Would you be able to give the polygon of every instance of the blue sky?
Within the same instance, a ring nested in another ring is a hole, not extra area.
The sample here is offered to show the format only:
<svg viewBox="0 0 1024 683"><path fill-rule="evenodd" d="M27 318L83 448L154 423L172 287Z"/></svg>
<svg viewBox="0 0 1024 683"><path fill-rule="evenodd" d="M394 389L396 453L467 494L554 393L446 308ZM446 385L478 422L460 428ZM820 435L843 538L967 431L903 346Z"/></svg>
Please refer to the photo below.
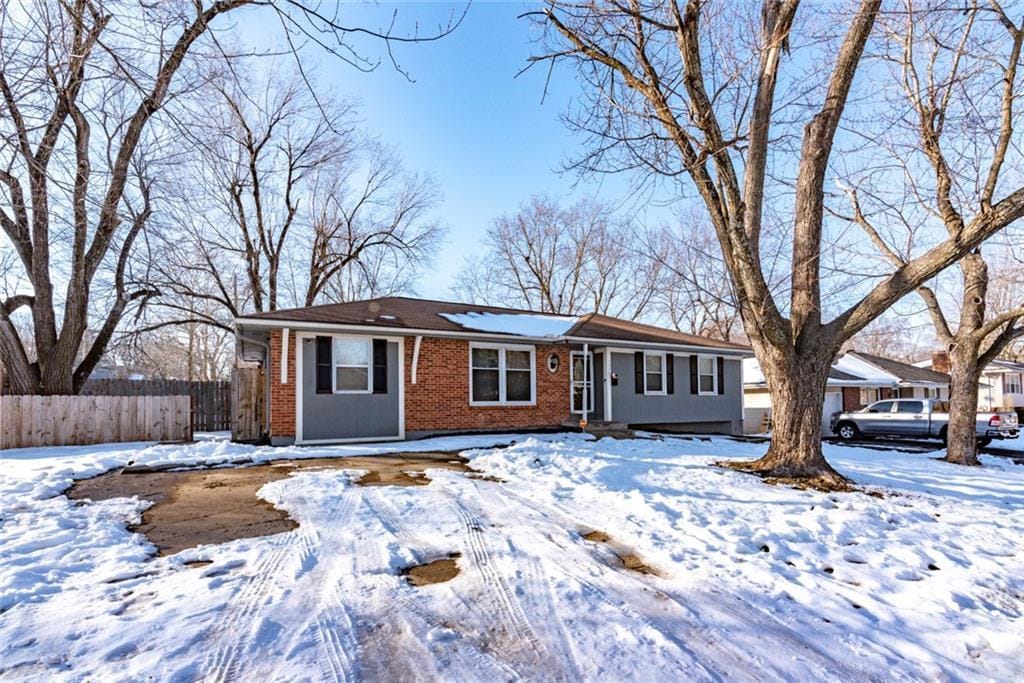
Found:
<svg viewBox="0 0 1024 683"><path fill-rule="evenodd" d="M447 241L435 261L433 271L424 274L419 286L420 295L447 298L452 278L478 244L492 220L538 192L569 198L598 194L605 201L620 202L628 197L625 177L582 181L573 174L559 174L563 158L574 153L578 142L559 119L577 90L573 74L566 70L553 73L546 98L542 103L547 66L539 66L515 78L539 47L531 42L538 37L530 22L517 16L540 5L524 2L474 2L456 32L437 42L395 46L396 56L412 82L385 61L372 73L363 73L319 51L307 51L318 84L358 100L365 129L398 149L408 170L433 174L444 196L437 215L449 229ZM399 26L412 27L417 20L424 33L447 21L452 11L461 12L465 4L405 2L374 5L350 4L342 9L344 21L371 29L386 25L397 8ZM364 54L382 55L379 44L361 44ZM242 23L240 29L259 31Z"/></svg>

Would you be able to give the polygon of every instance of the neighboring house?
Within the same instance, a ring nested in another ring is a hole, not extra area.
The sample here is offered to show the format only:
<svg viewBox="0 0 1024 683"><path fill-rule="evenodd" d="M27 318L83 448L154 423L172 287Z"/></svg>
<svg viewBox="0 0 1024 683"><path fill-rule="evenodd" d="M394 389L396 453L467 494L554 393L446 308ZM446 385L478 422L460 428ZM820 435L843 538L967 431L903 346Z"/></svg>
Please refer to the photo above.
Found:
<svg viewBox="0 0 1024 683"><path fill-rule="evenodd" d="M742 428L741 359L752 355L748 347L595 314L560 316L520 310L397 297L254 314L235 319L237 354L241 360L262 362L268 386L269 430L272 444L299 444L412 438L439 433L556 428L586 416L589 420L698 432L738 434Z"/></svg>
<svg viewBox="0 0 1024 683"><path fill-rule="evenodd" d="M983 369L979 389L979 411L995 411L1007 409L1015 410L1020 414L1024 414L1024 363L998 359L991 362ZM943 351L938 351L933 354L931 359L915 363L916 366L946 372L949 368L948 354Z"/></svg>
<svg viewBox="0 0 1024 683"><path fill-rule="evenodd" d="M828 420L834 412L856 410L876 401L891 398L948 398L949 375L882 357L855 351L851 351L839 357L833 364L827 382L823 405L822 436L832 436ZM744 359L744 433L761 433L771 420L771 402L766 381L755 359Z"/></svg>

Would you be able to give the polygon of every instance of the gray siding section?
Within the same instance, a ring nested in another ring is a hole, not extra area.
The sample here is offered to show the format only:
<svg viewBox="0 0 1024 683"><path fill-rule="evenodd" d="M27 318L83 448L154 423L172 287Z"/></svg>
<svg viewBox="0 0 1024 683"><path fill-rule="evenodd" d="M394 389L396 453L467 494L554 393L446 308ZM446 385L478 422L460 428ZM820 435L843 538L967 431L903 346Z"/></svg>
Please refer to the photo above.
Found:
<svg viewBox="0 0 1024 683"><path fill-rule="evenodd" d="M593 364L594 382L592 388L594 395L594 413L588 418L591 420L604 420L604 358L602 353L596 353L593 357Z"/></svg>
<svg viewBox="0 0 1024 683"><path fill-rule="evenodd" d="M303 441L393 437L399 434L400 413L399 408L399 382L400 362L397 342L389 342L387 346L388 374L388 390L386 394L317 394L315 379L315 344L313 339L307 338L302 340L302 430L301 437Z"/></svg>
<svg viewBox="0 0 1024 683"><path fill-rule="evenodd" d="M690 393L689 358L679 355L675 359L673 394L651 396L635 393L634 357L632 353L612 353L612 372L618 374L618 384L612 387L612 420L640 425L645 424L720 423L729 427L723 427L723 431L738 431L741 427L743 418L741 360L726 357L724 363L724 378L725 394L705 396Z"/></svg>

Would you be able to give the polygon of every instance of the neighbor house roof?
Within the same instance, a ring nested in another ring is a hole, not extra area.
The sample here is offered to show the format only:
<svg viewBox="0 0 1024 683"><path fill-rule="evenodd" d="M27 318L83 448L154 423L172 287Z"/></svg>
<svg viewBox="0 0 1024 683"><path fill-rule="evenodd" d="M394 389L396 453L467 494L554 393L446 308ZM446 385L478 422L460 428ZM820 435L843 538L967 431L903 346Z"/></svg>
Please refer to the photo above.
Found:
<svg viewBox="0 0 1024 683"><path fill-rule="evenodd" d="M750 348L743 345L680 332L594 313L577 316L566 316L519 309L404 297L383 297L366 300L249 314L235 319L238 325L260 325L285 323L347 326L395 331L454 333L465 335L479 333L536 339L669 345L726 350L749 354Z"/></svg>
<svg viewBox="0 0 1024 683"><path fill-rule="evenodd" d="M948 384L950 379L948 375L878 356L852 351L837 358L830 368L827 385L831 387L876 387L924 385L931 386ZM756 359L744 359L744 385L753 388L759 388L767 385Z"/></svg>
<svg viewBox="0 0 1024 683"><path fill-rule="evenodd" d="M850 351L848 355L857 357L871 364L896 377L902 382L947 384L950 380L949 375L926 368L918 367L914 365L875 355L857 351Z"/></svg>
<svg viewBox="0 0 1024 683"><path fill-rule="evenodd" d="M1024 363L1001 359L997 359L992 361L984 368L983 372L987 374L1017 373L1020 372L1024 373Z"/></svg>

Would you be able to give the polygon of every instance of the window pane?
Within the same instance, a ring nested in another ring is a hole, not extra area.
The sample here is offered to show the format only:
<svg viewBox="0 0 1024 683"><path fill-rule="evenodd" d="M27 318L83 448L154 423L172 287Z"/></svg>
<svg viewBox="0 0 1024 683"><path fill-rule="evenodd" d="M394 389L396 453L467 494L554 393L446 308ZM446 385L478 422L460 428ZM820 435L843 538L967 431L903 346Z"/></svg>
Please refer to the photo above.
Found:
<svg viewBox="0 0 1024 683"><path fill-rule="evenodd" d="M919 413L923 411L923 403L919 401L900 401L897 405L897 412L902 413Z"/></svg>
<svg viewBox="0 0 1024 683"><path fill-rule="evenodd" d="M892 401L885 401L874 404L870 409L870 412L879 413L887 413L891 412L892 408Z"/></svg>
<svg viewBox="0 0 1024 683"><path fill-rule="evenodd" d="M364 391L368 389L368 368L342 367L338 367L336 370L336 389L340 391Z"/></svg>
<svg viewBox="0 0 1024 683"><path fill-rule="evenodd" d="M474 348L472 351L472 366L478 368L498 368L499 364L499 353L498 349L486 349Z"/></svg>
<svg viewBox="0 0 1024 683"><path fill-rule="evenodd" d="M646 377L647 381L646 388L647 392L659 392L663 390L662 381L662 375L659 371L658 373L647 373Z"/></svg>
<svg viewBox="0 0 1024 683"><path fill-rule="evenodd" d="M714 382L714 376L702 375L699 378L699 392L711 393L715 391Z"/></svg>
<svg viewBox="0 0 1024 683"><path fill-rule="evenodd" d="M506 368L529 370L531 366L530 361L530 351L522 351L508 350L506 353Z"/></svg>
<svg viewBox="0 0 1024 683"><path fill-rule="evenodd" d="M512 371L510 370L506 372L506 401L531 401L531 373L528 371Z"/></svg>
<svg viewBox="0 0 1024 683"><path fill-rule="evenodd" d="M334 344L334 363L337 365L369 365L369 344L364 341L345 340L341 339L335 339Z"/></svg>
<svg viewBox="0 0 1024 683"><path fill-rule="evenodd" d="M942 402L937 402L932 405L932 412L945 414L949 412L949 406L947 402L941 401Z"/></svg>
<svg viewBox="0 0 1024 683"><path fill-rule="evenodd" d="M700 357L698 363L699 374L713 374L715 370L715 361L713 357Z"/></svg>
<svg viewBox="0 0 1024 683"><path fill-rule="evenodd" d="M659 355L645 355L645 365L647 373L661 372L663 363L663 357Z"/></svg>
<svg viewBox="0 0 1024 683"><path fill-rule="evenodd" d="M476 402L489 401L499 401L499 374L497 370L478 370L474 369L472 373L472 400Z"/></svg>

